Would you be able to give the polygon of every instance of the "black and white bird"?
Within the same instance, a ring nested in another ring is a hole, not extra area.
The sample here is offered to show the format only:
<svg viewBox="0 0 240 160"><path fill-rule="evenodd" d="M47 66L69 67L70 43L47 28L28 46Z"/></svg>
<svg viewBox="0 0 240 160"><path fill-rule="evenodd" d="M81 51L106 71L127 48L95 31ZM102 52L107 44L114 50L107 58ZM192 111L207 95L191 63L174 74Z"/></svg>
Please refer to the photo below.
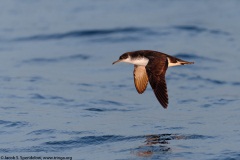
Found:
<svg viewBox="0 0 240 160"><path fill-rule="evenodd" d="M163 108L167 108L168 104L168 98L167 87L165 78L165 74L168 67L182 65L188 64L192 64L195 62L191 62L185 61L180 59L157 51L147 50L137 50L139 51L127 52L121 55L117 61L113 62L113 64L120 62L122 62L134 64L134 69L133 73L135 86L139 94L141 94L146 90L148 82L149 81L152 88L156 97L160 103L163 107Z"/></svg>

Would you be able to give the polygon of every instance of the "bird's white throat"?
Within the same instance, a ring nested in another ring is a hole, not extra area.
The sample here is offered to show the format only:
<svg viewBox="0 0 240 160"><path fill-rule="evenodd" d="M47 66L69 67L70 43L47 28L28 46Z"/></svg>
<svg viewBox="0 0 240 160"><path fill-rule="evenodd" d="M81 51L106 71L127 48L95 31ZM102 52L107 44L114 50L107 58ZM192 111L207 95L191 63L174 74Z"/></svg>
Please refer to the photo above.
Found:
<svg viewBox="0 0 240 160"><path fill-rule="evenodd" d="M133 59L129 57L126 59L122 60L122 62L129 63L136 65L145 66L148 64L149 59L145 58L146 57L137 58L133 58Z"/></svg>

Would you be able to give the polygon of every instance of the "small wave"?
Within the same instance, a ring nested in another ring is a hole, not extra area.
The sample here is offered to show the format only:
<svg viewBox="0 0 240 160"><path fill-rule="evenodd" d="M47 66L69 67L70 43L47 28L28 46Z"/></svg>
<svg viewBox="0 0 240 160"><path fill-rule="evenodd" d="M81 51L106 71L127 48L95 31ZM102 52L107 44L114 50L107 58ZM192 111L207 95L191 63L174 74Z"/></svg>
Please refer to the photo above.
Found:
<svg viewBox="0 0 240 160"><path fill-rule="evenodd" d="M36 130L26 134L29 135L34 135L32 136L36 135L34 136L45 135L58 134L73 135L78 135L87 134L91 134L91 132L89 131L60 131L53 129L39 129L41 130Z"/></svg>
<svg viewBox="0 0 240 160"><path fill-rule="evenodd" d="M17 147L7 148L0 148L0 153L4 153L21 152L61 152L65 150L69 150L73 148L76 148L94 145L99 145L107 143L112 143L122 141L126 141L135 140L140 138L142 137L129 137L113 135L103 135L101 136L86 136L78 138L74 138L69 140L59 141L49 141L36 146L26 147L21 147L15 148ZM35 134L34 132L31 134Z"/></svg>
<svg viewBox="0 0 240 160"><path fill-rule="evenodd" d="M100 136L86 136L78 138L62 141L52 141L46 142L42 145L56 147L60 146L64 146L66 149L68 148L83 147L91 145L97 145L114 142L123 141L135 140L141 138L143 138L138 136L134 137L129 137L114 135L104 135Z"/></svg>
<svg viewBox="0 0 240 160"><path fill-rule="evenodd" d="M108 105L122 106L123 106L123 103L118 102L110 100L95 100L97 101L92 101L89 103L95 104Z"/></svg>
<svg viewBox="0 0 240 160"><path fill-rule="evenodd" d="M192 80L205 81L205 82L214 84L219 85L223 85L227 84L227 82L220 80L212 79L208 78L204 78L200 76L196 76L194 77L190 77L187 79Z"/></svg>
<svg viewBox="0 0 240 160"><path fill-rule="evenodd" d="M92 132L88 131L62 131L59 133L69 135L79 135L77 136L84 134L92 134Z"/></svg>
<svg viewBox="0 0 240 160"><path fill-rule="evenodd" d="M236 160L240 159L240 155L239 151L224 150L222 154L221 152L221 156L220 156L215 159L222 160Z"/></svg>
<svg viewBox="0 0 240 160"><path fill-rule="evenodd" d="M14 39L14 41L31 41L36 40L34 41L48 40L52 40L68 38L88 37L107 35L122 33L124 34L135 33L145 33L150 34L154 31L152 31L146 28L134 27L125 27L127 28L122 28L106 29L102 29L84 30L80 30L72 31L64 33L48 34L44 35L40 34L41 35L35 35L27 37L22 37Z"/></svg>
<svg viewBox="0 0 240 160"><path fill-rule="evenodd" d="M232 85L235 86L240 86L240 82L232 82Z"/></svg>
<svg viewBox="0 0 240 160"><path fill-rule="evenodd" d="M28 122L20 121L14 121L16 122L8 121L0 120L0 125L2 125L4 127L12 127L19 128L29 125L29 123Z"/></svg>
<svg viewBox="0 0 240 160"><path fill-rule="evenodd" d="M33 131L27 134L28 135L38 135L47 134L51 134L56 133L56 130L52 129L43 129L39 130Z"/></svg>
<svg viewBox="0 0 240 160"><path fill-rule="evenodd" d="M202 104L201 107L206 108L212 107L213 106L226 105L233 102L240 100L238 99L227 99L225 98L213 99L209 97L206 97L207 101L207 103Z"/></svg>
<svg viewBox="0 0 240 160"><path fill-rule="evenodd" d="M178 101L183 104L186 103L197 102L197 100L193 99L186 99Z"/></svg>
<svg viewBox="0 0 240 160"><path fill-rule="evenodd" d="M40 94L36 93L37 94L31 94L31 98L33 99L37 99L41 100L45 99L46 100L56 100L66 102L71 102L75 101L72 99L68 99L58 96L44 96Z"/></svg>
<svg viewBox="0 0 240 160"><path fill-rule="evenodd" d="M45 152L43 153L50 152L56 152L60 150L56 150L51 148L45 148L41 146L32 146L30 147L18 147L4 148L0 148L0 153L22 153L20 152L24 153L37 152Z"/></svg>
<svg viewBox="0 0 240 160"><path fill-rule="evenodd" d="M168 127L164 129L168 130L182 130L186 128L183 127Z"/></svg>
<svg viewBox="0 0 240 160"><path fill-rule="evenodd" d="M173 26L174 29L185 31L197 33L201 33L206 32L213 34L217 34L220 35L218 34L225 35L230 35L230 33L216 29L208 29L206 28L193 25L176 25L178 26Z"/></svg>
<svg viewBox="0 0 240 160"><path fill-rule="evenodd" d="M86 108L88 109L84 109L88 111L99 112L106 112L119 111L124 112L129 111L131 110L123 109L109 108Z"/></svg>
<svg viewBox="0 0 240 160"><path fill-rule="evenodd" d="M84 110L97 112L102 112L106 111L106 109L94 108L88 108Z"/></svg>
<svg viewBox="0 0 240 160"><path fill-rule="evenodd" d="M46 63L54 63L58 62L71 61L82 60L86 60L90 58L90 56L82 54L76 54L78 55L73 55L60 57L52 58L35 58L27 60L23 60L22 63L29 63L33 64Z"/></svg>
<svg viewBox="0 0 240 160"><path fill-rule="evenodd" d="M96 38L91 40L91 42L112 42L110 43L119 42L124 42L133 41L137 42L135 41L140 41L141 39L139 36L135 37L137 36L132 36L128 35L128 36L123 35L122 37L118 37L117 35L117 37L113 37L112 35L112 37Z"/></svg>
<svg viewBox="0 0 240 160"><path fill-rule="evenodd" d="M26 80L30 82L35 82L44 81L45 79L39 76L32 76L34 77L30 77Z"/></svg>
<svg viewBox="0 0 240 160"><path fill-rule="evenodd" d="M221 105L225 105L231 102L236 101L236 99L228 99L220 98L222 99L217 99L213 101L213 104Z"/></svg>
<svg viewBox="0 0 240 160"><path fill-rule="evenodd" d="M146 138L146 142L148 143L155 142L152 144L157 144L155 143L160 142L168 140L180 140L195 139L203 139L214 138L210 136L199 135L195 134L190 135L192 134L187 135L186 133L186 135L178 134L158 134L156 135L147 135Z"/></svg>
<svg viewBox="0 0 240 160"><path fill-rule="evenodd" d="M105 100L101 99L102 100L98 100L90 101L91 104L94 104L98 106L99 107L89 107L84 110L95 112L124 112L131 111L131 109L129 109L129 108L132 108L130 107L129 106L128 109L125 108L119 108L119 106L124 106L124 104L116 101L109 100ZM117 106L116 108L113 106Z"/></svg>
<svg viewBox="0 0 240 160"><path fill-rule="evenodd" d="M73 106L74 107L79 106L73 103L76 101L73 99L68 99L63 97L57 96L46 95L42 95L37 93L38 94L30 94L30 99L32 99L34 103L37 103L43 105L53 105L67 107Z"/></svg>
<svg viewBox="0 0 240 160"><path fill-rule="evenodd" d="M78 83L78 84L76 84L76 85L79 85L79 86L84 86L84 87L93 87L94 85L89 83ZM74 84L75 85L75 84Z"/></svg>
<svg viewBox="0 0 240 160"><path fill-rule="evenodd" d="M31 98L34 99L47 99L45 97L39 94L31 94Z"/></svg>
<svg viewBox="0 0 240 160"><path fill-rule="evenodd" d="M8 106L3 106L5 107L0 107L1 109L6 110L16 109L18 107Z"/></svg>
<svg viewBox="0 0 240 160"><path fill-rule="evenodd" d="M0 80L6 82L10 82L12 79L12 77L6 76L0 76Z"/></svg>
<svg viewBox="0 0 240 160"><path fill-rule="evenodd" d="M174 26L173 28L180 30L189 31L196 32L200 33L198 32L204 32L208 30L205 28L192 25L180 25L178 26Z"/></svg>

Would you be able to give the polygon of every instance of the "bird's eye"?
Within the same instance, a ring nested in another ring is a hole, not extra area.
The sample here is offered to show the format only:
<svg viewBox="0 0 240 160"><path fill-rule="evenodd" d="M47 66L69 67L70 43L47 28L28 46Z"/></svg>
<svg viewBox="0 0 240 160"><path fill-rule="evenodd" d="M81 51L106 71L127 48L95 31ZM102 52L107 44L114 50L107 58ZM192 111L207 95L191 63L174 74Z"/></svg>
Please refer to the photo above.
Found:
<svg viewBox="0 0 240 160"><path fill-rule="evenodd" d="M126 56L120 56L120 59L126 59Z"/></svg>
<svg viewBox="0 0 240 160"><path fill-rule="evenodd" d="M125 55L121 55L119 59L127 59L128 57L128 55L124 54Z"/></svg>

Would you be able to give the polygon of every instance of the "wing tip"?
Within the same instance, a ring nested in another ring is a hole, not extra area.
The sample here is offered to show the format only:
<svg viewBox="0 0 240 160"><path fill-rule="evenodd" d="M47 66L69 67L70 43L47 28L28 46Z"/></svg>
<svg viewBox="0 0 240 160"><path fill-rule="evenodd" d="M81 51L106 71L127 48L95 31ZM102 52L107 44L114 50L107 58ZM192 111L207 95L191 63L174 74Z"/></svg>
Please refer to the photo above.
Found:
<svg viewBox="0 0 240 160"><path fill-rule="evenodd" d="M168 105L164 106L161 106L165 109L169 108L168 107Z"/></svg>
<svg viewBox="0 0 240 160"><path fill-rule="evenodd" d="M160 102L160 103L164 109L167 109L168 107L168 102L162 103L164 102Z"/></svg>

